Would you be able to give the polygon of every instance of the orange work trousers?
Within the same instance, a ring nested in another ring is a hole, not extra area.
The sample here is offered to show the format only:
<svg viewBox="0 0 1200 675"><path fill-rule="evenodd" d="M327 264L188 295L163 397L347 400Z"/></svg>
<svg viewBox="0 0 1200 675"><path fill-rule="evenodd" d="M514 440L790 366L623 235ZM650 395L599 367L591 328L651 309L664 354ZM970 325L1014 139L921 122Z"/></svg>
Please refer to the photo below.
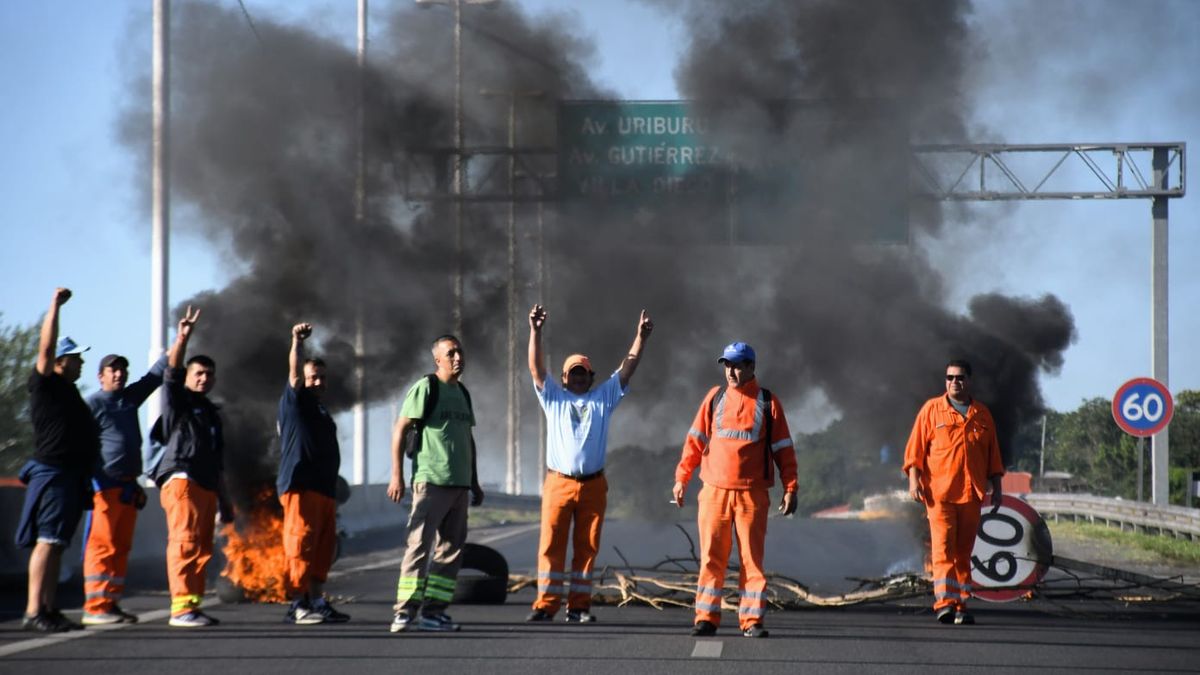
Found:
<svg viewBox="0 0 1200 675"><path fill-rule="evenodd" d="M309 594L311 583L324 584L332 564L336 538L336 501L317 491L285 491L280 497L283 508L283 545L287 568L286 586L290 597Z"/></svg>
<svg viewBox="0 0 1200 675"><path fill-rule="evenodd" d="M94 491L89 530L84 552L84 612L97 614L110 613L123 594L129 554L131 549L138 511L132 503L121 503L120 498L124 488L117 487Z"/></svg>
<svg viewBox="0 0 1200 675"><path fill-rule="evenodd" d="M212 555L217 505L217 493L201 487L189 479L176 478L167 481L160 490L160 500L166 514L167 536L168 541L166 551L168 584L171 596L171 614L175 617L199 607L204 593L206 567Z"/></svg>
<svg viewBox="0 0 1200 675"><path fill-rule="evenodd" d="M707 621L719 626L725 577L733 540L736 535L740 564L738 625L743 629L764 622L766 610L766 579L763 567L765 537L770 506L769 492L764 489L735 490L720 488L705 484L698 495L698 523L700 550L700 566L695 605L695 622Z"/></svg>
<svg viewBox="0 0 1200 675"><path fill-rule="evenodd" d="M948 607L965 610L967 600L971 593L971 557L981 518L981 502L975 500L964 503L947 503L937 502L926 506L931 536L931 561L935 611Z"/></svg>
<svg viewBox="0 0 1200 675"><path fill-rule="evenodd" d="M568 590L567 601L568 611L589 611L591 603L593 566L599 549L601 532L607 501L608 482L603 474L584 481L576 480L548 470L543 486L537 581L537 596L532 608L542 610L553 616L560 608L564 592ZM573 555L570 575L565 575L565 561L568 538L574 522L573 539Z"/></svg>

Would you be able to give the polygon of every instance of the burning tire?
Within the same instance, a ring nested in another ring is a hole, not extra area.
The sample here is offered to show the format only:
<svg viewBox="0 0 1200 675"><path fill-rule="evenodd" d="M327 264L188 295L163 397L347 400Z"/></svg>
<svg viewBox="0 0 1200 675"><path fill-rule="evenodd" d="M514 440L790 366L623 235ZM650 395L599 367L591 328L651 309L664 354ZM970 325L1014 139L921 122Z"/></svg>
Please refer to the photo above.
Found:
<svg viewBox="0 0 1200 675"><path fill-rule="evenodd" d="M457 578L455 592L452 602L458 604L505 604L507 597L508 575L507 560L496 550L482 545L467 543L464 547L462 568Z"/></svg>

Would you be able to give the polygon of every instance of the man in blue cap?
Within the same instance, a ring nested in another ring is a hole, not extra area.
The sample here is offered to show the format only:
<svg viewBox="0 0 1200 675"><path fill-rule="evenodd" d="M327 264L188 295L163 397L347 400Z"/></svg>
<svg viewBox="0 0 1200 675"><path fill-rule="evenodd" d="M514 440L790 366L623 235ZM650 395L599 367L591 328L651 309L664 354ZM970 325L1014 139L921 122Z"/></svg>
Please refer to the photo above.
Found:
<svg viewBox="0 0 1200 675"><path fill-rule="evenodd" d="M759 386L755 376L755 351L743 341L727 345L718 361L724 368L726 387L712 387L701 404L685 440L672 491L676 504L682 508L687 484L698 465L703 486L698 495L698 530L700 561L692 636L714 636L720 624L727 564L735 539L741 564L738 618L743 637L765 638L766 580L763 561L770 488L774 485L776 467L785 491L777 510L788 516L796 510L797 468L793 445L781 402L774 394Z"/></svg>
<svg viewBox="0 0 1200 675"><path fill-rule="evenodd" d="M82 353L88 350L68 337L58 338L59 309L72 296L69 289L57 288L41 326L36 366L29 380L30 416L34 433L34 453L18 476L27 487L24 504L15 539L18 547L31 549L28 572L28 596L23 625L24 630L43 632L63 632L83 627L63 616L56 606L56 593L63 550L69 545L83 511L91 506L90 474L98 458L99 432L90 410L75 385L81 373L83 362Z"/></svg>

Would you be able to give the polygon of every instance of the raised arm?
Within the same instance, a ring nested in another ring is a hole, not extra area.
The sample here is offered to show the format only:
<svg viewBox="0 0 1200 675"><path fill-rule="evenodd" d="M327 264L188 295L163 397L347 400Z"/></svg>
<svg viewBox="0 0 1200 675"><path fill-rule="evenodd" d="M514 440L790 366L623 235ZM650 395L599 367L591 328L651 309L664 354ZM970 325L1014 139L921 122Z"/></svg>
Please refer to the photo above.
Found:
<svg viewBox="0 0 1200 675"><path fill-rule="evenodd" d="M528 365L534 385L539 391L543 389L546 375L541 336L546 317L546 313L542 305L536 303L531 310L529 316L530 333L528 351Z"/></svg>
<svg viewBox="0 0 1200 675"><path fill-rule="evenodd" d="M188 306L183 317L178 321L176 339L168 353L168 368L175 369L183 368L186 358L187 346L193 329L201 311Z"/></svg>
<svg viewBox="0 0 1200 675"><path fill-rule="evenodd" d="M635 337L628 353L621 364L619 371L619 378L622 389L626 388L638 365L646 341L649 337L653 329L653 323L644 308L640 315Z"/></svg>
<svg viewBox="0 0 1200 675"><path fill-rule="evenodd" d="M303 369L304 357L304 349L303 344L312 334L312 325L308 323L299 323L292 327L292 338L289 356L289 384L294 389L300 389L304 381Z"/></svg>
<svg viewBox="0 0 1200 675"><path fill-rule="evenodd" d="M59 308L69 300L72 295L70 289L60 287L55 290L50 307L43 320L40 333L36 367L38 373L44 376L53 372L58 336Z"/></svg>

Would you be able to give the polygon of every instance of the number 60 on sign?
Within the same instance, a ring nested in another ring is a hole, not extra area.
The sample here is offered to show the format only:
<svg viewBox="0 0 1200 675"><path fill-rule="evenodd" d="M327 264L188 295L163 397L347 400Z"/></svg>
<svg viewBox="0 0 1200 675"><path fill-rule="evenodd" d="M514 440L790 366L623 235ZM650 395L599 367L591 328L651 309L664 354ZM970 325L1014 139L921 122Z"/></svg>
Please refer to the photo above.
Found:
<svg viewBox="0 0 1200 675"><path fill-rule="evenodd" d="M1135 378L1122 385L1115 394L1112 403L1112 414L1117 425L1128 434L1138 437L1152 436L1165 428L1171 420L1173 413L1173 400L1167 388L1156 380L1149 378Z"/></svg>

